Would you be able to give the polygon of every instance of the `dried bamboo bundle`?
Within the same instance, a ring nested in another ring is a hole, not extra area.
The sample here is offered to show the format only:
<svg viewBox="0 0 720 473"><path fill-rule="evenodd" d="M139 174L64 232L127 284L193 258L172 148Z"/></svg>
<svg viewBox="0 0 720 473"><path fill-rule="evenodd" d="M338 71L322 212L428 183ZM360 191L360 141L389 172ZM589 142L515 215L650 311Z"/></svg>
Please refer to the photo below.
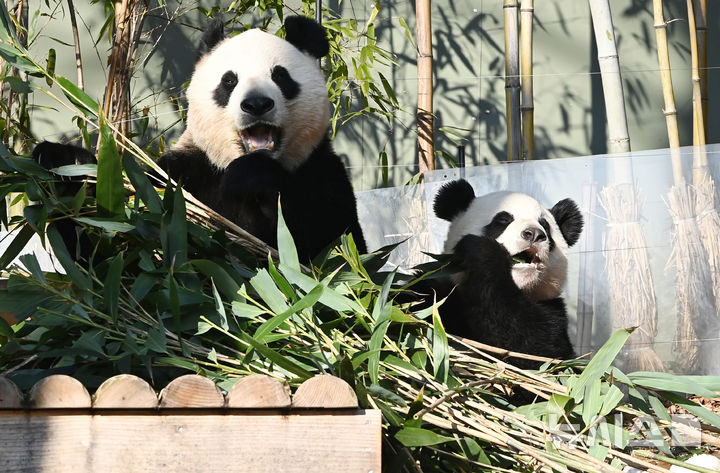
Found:
<svg viewBox="0 0 720 473"><path fill-rule="evenodd" d="M617 184L604 188L600 193L599 200L607 215L609 228L604 245L607 252L606 265L611 288L610 307L614 320L624 328L638 327L628 340L625 353L625 371L663 371L663 365L653 347L657 329L657 309L652 277L646 250L646 245L640 222L642 197L632 184Z"/></svg>
<svg viewBox="0 0 720 473"><path fill-rule="evenodd" d="M520 159L521 155L520 116L520 82L519 59L518 30L518 0L504 0L503 5L505 28L505 53L506 57L505 70L506 110L508 135L507 150L507 159L511 161Z"/></svg>
<svg viewBox="0 0 720 473"><path fill-rule="evenodd" d="M715 306L710 288L712 283L709 273L707 254L703 245L695 215L695 190L682 182L673 186L668 193L668 207L674 223L673 248L668 264L676 266L677 274L676 308L677 314L676 332L673 347L678 362L683 373L699 373L702 367L708 364L702 361L712 362L712 360L701 360L698 341L698 337L713 337L712 328L716 326Z"/></svg>
<svg viewBox="0 0 720 473"><path fill-rule="evenodd" d="M696 194L696 217L703 244L707 253L715 300L716 309L720 308L720 217L716 205L716 187L707 166L695 168L693 175L694 186Z"/></svg>
<svg viewBox="0 0 720 473"><path fill-rule="evenodd" d="M522 139L522 159L527 160L532 160L534 156L534 112L533 89L533 55L532 42L533 34L534 0L521 0L520 13L520 44L521 86L521 99Z"/></svg>
<svg viewBox="0 0 720 473"><path fill-rule="evenodd" d="M628 131L623 88L616 45L609 0L590 0L589 2L598 51L598 59L600 67L605 101L608 129L608 152L613 153L626 152L630 151L630 140Z"/></svg>

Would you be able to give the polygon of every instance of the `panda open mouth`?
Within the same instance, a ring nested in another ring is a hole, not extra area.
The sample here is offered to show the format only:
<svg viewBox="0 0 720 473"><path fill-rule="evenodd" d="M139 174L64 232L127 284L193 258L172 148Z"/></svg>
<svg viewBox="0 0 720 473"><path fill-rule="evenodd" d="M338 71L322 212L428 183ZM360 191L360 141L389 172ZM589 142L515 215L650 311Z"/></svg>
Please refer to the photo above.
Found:
<svg viewBox="0 0 720 473"><path fill-rule="evenodd" d="M537 254L537 250L533 247L529 247L523 251L512 256L513 263L514 265L521 264L532 264L536 265L540 263L540 260Z"/></svg>
<svg viewBox="0 0 720 473"><path fill-rule="evenodd" d="M279 144L281 135L279 128L266 124L259 123L239 131L239 135L242 141L246 152L251 152L259 150L265 150L274 151Z"/></svg>

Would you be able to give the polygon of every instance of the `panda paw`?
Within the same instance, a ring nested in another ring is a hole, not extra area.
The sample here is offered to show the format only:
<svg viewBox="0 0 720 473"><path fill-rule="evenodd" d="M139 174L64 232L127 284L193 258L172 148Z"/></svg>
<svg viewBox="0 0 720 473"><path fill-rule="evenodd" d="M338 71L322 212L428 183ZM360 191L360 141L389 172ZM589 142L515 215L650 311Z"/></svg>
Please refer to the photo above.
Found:
<svg viewBox="0 0 720 473"><path fill-rule="evenodd" d="M493 270L497 269L510 271L512 264L512 260L511 256L504 246L499 243L494 239L486 236L480 236L471 234L463 237L457 244L454 252L456 259L464 270L470 271L479 269L486 273L488 269Z"/></svg>
<svg viewBox="0 0 720 473"><path fill-rule="evenodd" d="M270 154L264 151L256 151L237 158L226 168L221 185L221 194L225 200L245 200L261 198L272 196L277 200L277 194L284 188L289 176L288 171L284 169L280 163L272 158Z"/></svg>

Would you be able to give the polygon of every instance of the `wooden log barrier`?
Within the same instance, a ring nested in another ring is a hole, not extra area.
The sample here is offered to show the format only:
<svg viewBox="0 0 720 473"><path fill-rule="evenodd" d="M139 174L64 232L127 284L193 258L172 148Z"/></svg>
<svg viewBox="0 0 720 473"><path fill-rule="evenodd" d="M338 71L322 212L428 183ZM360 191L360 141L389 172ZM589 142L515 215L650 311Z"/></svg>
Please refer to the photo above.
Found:
<svg viewBox="0 0 720 473"><path fill-rule="evenodd" d="M70 376L54 375L39 381L25 396L9 379L0 377L0 473L127 473L263 472L380 473L381 415L379 411L359 409L356 396L351 387L341 379L324 375L314 377L301 384L292 397L288 385L263 375L251 375L237 381L225 396L212 381L197 375L186 375L172 381L158 396L144 380L131 375L119 375L105 381L92 396L80 382Z"/></svg>

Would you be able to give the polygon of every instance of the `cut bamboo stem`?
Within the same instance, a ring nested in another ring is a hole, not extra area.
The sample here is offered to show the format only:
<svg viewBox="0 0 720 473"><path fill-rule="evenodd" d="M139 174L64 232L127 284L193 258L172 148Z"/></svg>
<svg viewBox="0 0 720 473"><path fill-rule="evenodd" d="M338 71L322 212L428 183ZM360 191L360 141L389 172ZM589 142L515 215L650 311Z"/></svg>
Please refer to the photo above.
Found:
<svg viewBox="0 0 720 473"><path fill-rule="evenodd" d="M433 66L431 16L431 0L416 0L416 36L418 48L417 66L418 70L418 106L417 110L418 144L418 160L419 172L423 174L428 171L435 169L433 134L433 79L432 72Z"/></svg>
<svg viewBox="0 0 720 473"><path fill-rule="evenodd" d="M509 161L519 160L522 154L521 149L520 124L520 92L518 28L518 0L504 0L503 5L505 29L505 53L506 59L505 68L506 102L507 130L508 135L507 146L507 157Z"/></svg>
<svg viewBox="0 0 720 473"><path fill-rule="evenodd" d="M521 80L521 109L523 145L522 146L522 158L526 160L532 160L534 157L534 111L533 88L533 50L532 46L533 36L533 30L534 0L521 0L520 15L520 45L521 49L520 56L521 71L522 75Z"/></svg>
<svg viewBox="0 0 720 473"><path fill-rule="evenodd" d="M630 140L628 131L622 80L619 64L619 57L617 51L609 0L589 0L593 25L598 51L598 60L600 68L606 109L608 128L608 153L615 153L630 152Z"/></svg>
<svg viewBox="0 0 720 473"><path fill-rule="evenodd" d="M669 147L671 148L672 164L674 182L677 184L683 179L682 164L678 149L680 145L677 115L669 55L667 36L667 23L664 18L664 14L662 0L653 0L654 25L656 36L658 58L664 102L664 113L666 120L666 126L668 135Z"/></svg>
<svg viewBox="0 0 720 473"><path fill-rule="evenodd" d="M701 83L699 70L698 39L695 10L694 6L695 0L687 0L688 21L690 32L691 64L692 74L693 117L693 142L694 146L701 146L705 145L705 129L702 105L702 100Z"/></svg>
<svg viewBox="0 0 720 473"><path fill-rule="evenodd" d="M703 122L704 126L705 136L707 136L708 118L708 74L707 23L707 0L693 0L695 7L695 16L697 36L698 56L698 62L700 82Z"/></svg>

